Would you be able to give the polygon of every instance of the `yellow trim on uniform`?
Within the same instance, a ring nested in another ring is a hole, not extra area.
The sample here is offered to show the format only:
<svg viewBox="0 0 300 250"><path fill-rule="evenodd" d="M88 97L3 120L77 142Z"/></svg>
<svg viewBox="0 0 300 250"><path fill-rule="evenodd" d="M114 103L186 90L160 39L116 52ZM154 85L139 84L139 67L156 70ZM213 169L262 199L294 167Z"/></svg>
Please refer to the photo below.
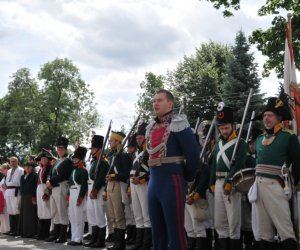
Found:
<svg viewBox="0 0 300 250"><path fill-rule="evenodd" d="M124 137L114 132L111 132L111 137L110 135L111 138L116 140L120 142L122 142L124 138Z"/></svg>
<svg viewBox="0 0 300 250"><path fill-rule="evenodd" d="M281 123L279 123L275 125L274 128L274 134L276 134L283 128L283 124Z"/></svg>
<svg viewBox="0 0 300 250"><path fill-rule="evenodd" d="M238 136L236 131L233 131L232 133L227 140L227 142L228 142L234 139Z"/></svg>

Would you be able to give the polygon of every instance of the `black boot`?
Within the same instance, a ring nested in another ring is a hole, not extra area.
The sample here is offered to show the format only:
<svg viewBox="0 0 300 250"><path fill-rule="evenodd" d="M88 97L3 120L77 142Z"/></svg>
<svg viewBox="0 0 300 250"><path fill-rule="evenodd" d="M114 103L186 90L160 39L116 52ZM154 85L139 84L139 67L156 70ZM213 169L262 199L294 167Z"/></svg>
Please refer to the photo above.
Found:
<svg viewBox="0 0 300 250"><path fill-rule="evenodd" d="M229 250L230 248L230 243L229 238L220 238L218 239L218 243L219 247L218 250Z"/></svg>
<svg viewBox="0 0 300 250"><path fill-rule="evenodd" d="M49 236L51 224L51 219L44 219L43 232L42 231L44 239L47 239Z"/></svg>
<svg viewBox="0 0 300 250"><path fill-rule="evenodd" d="M16 234L15 221L15 216L13 215L9 215L10 230L9 235L12 236Z"/></svg>
<svg viewBox="0 0 300 250"><path fill-rule="evenodd" d="M48 239L47 237L46 242L50 242L54 241L58 239L60 234L60 226L62 225L58 224L54 224L54 228L52 232L52 234Z"/></svg>
<svg viewBox="0 0 300 250"><path fill-rule="evenodd" d="M141 250L151 250L152 248L152 229L150 228L144 228L143 246L142 246Z"/></svg>
<svg viewBox="0 0 300 250"><path fill-rule="evenodd" d="M207 250L207 238L201 237L197 237L196 240L195 250Z"/></svg>
<svg viewBox="0 0 300 250"><path fill-rule="evenodd" d="M241 240L239 239L230 239L230 250L239 250L243 249L241 242Z"/></svg>
<svg viewBox="0 0 300 250"><path fill-rule="evenodd" d="M38 222L38 233L36 239L39 240L45 240L45 238L43 234L44 222L44 220L43 219L39 219Z"/></svg>
<svg viewBox="0 0 300 250"><path fill-rule="evenodd" d="M19 236L21 233L20 223L19 219L20 221L20 216L18 215L14 215L15 217L15 222L14 220L15 226L15 230L16 228L15 233L16 231L15 235L12 236Z"/></svg>
<svg viewBox="0 0 300 250"><path fill-rule="evenodd" d="M218 234L216 230L212 231L214 232L214 248L215 250L219 250L219 240L218 242L219 238Z"/></svg>
<svg viewBox="0 0 300 250"><path fill-rule="evenodd" d="M259 246L261 250L272 250L276 249L276 245L277 246L276 242L271 242L262 240L260 241L259 242Z"/></svg>
<svg viewBox="0 0 300 250"><path fill-rule="evenodd" d="M206 229L206 239L207 245L206 249L208 250L212 250L212 244L213 238L212 233L212 229Z"/></svg>
<svg viewBox="0 0 300 250"><path fill-rule="evenodd" d="M85 247L89 247L94 244L97 240L98 233L99 231L99 227L95 226L92 226L92 233L90 237L90 241L88 242L83 244Z"/></svg>
<svg viewBox="0 0 300 250"><path fill-rule="evenodd" d="M113 242L114 242L114 231L113 233L109 233L108 237L106 238L106 242L110 242L108 243Z"/></svg>
<svg viewBox="0 0 300 250"><path fill-rule="evenodd" d="M138 250L142 247L143 243L144 235L144 228L137 228L136 231L136 240L134 245L132 246L127 247L126 249L129 250Z"/></svg>
<svg viewBox="0 0 300 250"><path fill-rule="evenodd" d="M63 243L67 242L67 235L68 225L66 225L60 224L60 229L59 238L54 242L57 243Z"/></svg>
<svg viewBox="0 0 300 250"><path fill-rule="evenodd" d="M125 250L126 248L125 234L125 230L121 229L115 229L114 232L114 239L115 237L114 245L112 247L108 247L107 249L112 250Z"/></svg>
<svg viewBox="0 0 300 250"><path fill-rule="evenodd" d="M89 247L93 248L105 248L106 245L105 244L106 228L107 227L102 227L104 228L98 228L98 234L96 236L96 242Z"/></svg>
<svg viewBox="0 0 300 250"><path fill-rule="evenodd" d="M71 225L70 222L67 228L67 239L71 239Z"/></svg>
<svg viewBox="0 0 300 250"><path fill-rule="evenodd" d="M252 231L243 231L243 241L245 245L245 250L251 250L253 249L253 245L254 237Z"/></svg>
<svg viewBox="0 0 300 250"><path fill-rule="evenodd" d="M252 246L253 250L259 250L260 249L259 245L259 241L254 240L253 244L253 248Z"/></svg>
<svg viewBox="0 0 300 250"><path fill-rule="evenodd" d="M283 241L284 250L297 250L297 244L295 240L290 238L291 239L285 239L287 240Z"/></svg>
<svg viewBox="0 0 300 250"><path fill-rule="evenodd" d="M187 237L187 240L188 250L194 250L196 246L196 242L197 238L191 237Z"/></svg>
<svg viewBox="0 0 300 250"><path fill-rule="evenodd" d="M127 235L126 240L126 244L129 245L133 245L135 242L136 233L136 229L135 225L128 225L126 228L126 233Z"/></svg>

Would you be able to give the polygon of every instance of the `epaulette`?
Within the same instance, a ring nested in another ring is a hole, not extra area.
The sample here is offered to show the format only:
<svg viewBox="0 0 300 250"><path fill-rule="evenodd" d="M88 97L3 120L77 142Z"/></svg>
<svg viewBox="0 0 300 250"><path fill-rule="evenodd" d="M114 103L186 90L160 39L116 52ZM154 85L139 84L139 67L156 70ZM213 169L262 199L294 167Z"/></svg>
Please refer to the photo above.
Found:
<svg viewBox="0 0 300 250"><path fill-rule="evenodd" d="M178 132L182 131L187 128L191 126L190 125L187 119L186 115L174 115L172 118L170 126L170 131L173 132Z"/></svg>
<svg viewBox="0 0 300 250"><path fill-rule="evenodd" d="M155 121L151 121L147 127L146 126L146 131L145 138L148 138L149 136L150 131L152 127L153 127L156 122Z"/></svg>
<svg viewBox="0 0 300 250"><path fill-rule="evenodd" d="M286 132L292 135L293 134L295 134L294 131L286 128L282 128L282 131L285 132Z"/></svg>

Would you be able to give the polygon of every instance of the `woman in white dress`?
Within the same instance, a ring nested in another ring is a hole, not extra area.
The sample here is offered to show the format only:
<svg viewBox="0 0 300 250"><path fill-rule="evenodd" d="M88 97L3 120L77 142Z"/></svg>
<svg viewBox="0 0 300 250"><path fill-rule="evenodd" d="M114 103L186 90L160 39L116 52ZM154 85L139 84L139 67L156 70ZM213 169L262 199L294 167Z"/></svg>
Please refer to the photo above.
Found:
<svg viewBox="0 0 300 250"><path fill-rule="evenodd" d="M8 164L4 164L0 166L0 172L2 173L3 177L0 183L0 192L3 194L0 194L3 199L2 201L3 206L1 206L0 217L0 232L4 234L6 234L10 231L9 216L7 212L7 210L4 197L6 189L5 181L7 172L9 168L9 166Z"/></svg>

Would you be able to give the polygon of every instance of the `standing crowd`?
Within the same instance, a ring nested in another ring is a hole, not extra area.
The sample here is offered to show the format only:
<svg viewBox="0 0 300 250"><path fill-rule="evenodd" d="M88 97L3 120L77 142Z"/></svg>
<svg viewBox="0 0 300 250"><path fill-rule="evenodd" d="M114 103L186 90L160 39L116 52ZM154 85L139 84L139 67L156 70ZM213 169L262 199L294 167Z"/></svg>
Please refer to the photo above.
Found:
<svg viewBox="0 0 300 250"><path fill-rule="evenodd" d="M49 150L43 149L34 159L27 162L21 168L17 157L11 157L8 164L1 165L2 178L0 184L0 232L12 236L30 237L49 242L66 243L70 246L83 246L89 248L106 248L106 242L114 242L108 249L119 250L243 250L296 250L298 243L297 223L294 219L297 212L294 206L295 189L300 179L300 148L298 138L291 131L284 128L282 122L292 120L292 114L287 96L282 93L279 97L271 97L259 116L254 120L262 120L264 132L250 128L247 142L240 137L243 128L236 129L233 110L222 103L218 106L214 122L204 120L193 132L185 115L178 115L173 112L174 98L168 90L158 90L153 99L153 107L156 117L150 124L140 123L131 134L125 149L124 144L128 137L124 133L112 131L109 135L109 146L107 150L104 136L94 135L91 141L90 156L87 157L88 148L78 146L72 155L68 154L68 139L62 136L56 142L57 158Z"/></svg>

